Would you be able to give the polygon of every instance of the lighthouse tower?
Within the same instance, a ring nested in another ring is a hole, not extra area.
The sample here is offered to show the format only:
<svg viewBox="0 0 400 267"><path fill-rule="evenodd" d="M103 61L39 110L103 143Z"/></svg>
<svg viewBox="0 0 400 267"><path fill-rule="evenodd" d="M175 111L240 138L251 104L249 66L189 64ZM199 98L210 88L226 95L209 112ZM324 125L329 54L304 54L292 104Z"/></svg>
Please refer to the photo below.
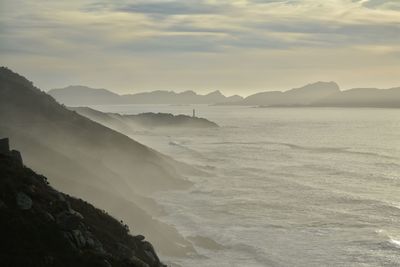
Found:
<svg viewBox="0 0 400 267"><path fill-rule="evenodd" d="M194 108L193 111L192 117L195 118L196 117L195 110Z"/></svg>

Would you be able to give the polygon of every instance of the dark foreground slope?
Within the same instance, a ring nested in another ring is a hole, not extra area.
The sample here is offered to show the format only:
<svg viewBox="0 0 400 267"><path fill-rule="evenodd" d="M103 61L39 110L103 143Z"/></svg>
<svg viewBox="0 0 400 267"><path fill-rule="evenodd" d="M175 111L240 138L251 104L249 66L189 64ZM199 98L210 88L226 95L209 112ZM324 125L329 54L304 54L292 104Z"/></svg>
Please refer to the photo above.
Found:
<svg viewBox="0 0 400 267"><path fill-rule="evenodd" d="M157 128L172 128L176 129L183 128L215 128L219 126L215 123L203 118L187 116L188 115L175 115L168 113L143 113L132 115L123 115L116 113L105 113L86 107L79 107L70 109L75 111L81 115L115 130L124 133L131 132L137 127L150 129Z"/></svg>
<svg viewBox="0 0 400 267"><path fill-rule="evenodd" d="M129 225L135 226L135 230L145 234L160 251L166 254L179 255L185 254L193 251L191 244L180 236L175 229L152 218L153 206L152 202L142 197L158 190L174 189L189 186L188 182L183 179L180 174L189 168L119 133L90 120L60 105L51 97L32 85L30 81L6 68L0 68L0 136L9 136L17 150L23 153L27 165L48 177L53 185L66 193L84 198L99 207L108 210L112 215L122 219Z"/></svg>
<svg viewBox="0 0 400 267"><path fill-rule="evenodd" d="M144 236L130 236L128 227L85 201L63 194L49 186L46 178L23 166L17 153L11 153L0 149L0 259L1 266L105 266L144 266L164 266L159 260L151 244L144 240ZM0 143L4 144L4 138Z"/></svg>

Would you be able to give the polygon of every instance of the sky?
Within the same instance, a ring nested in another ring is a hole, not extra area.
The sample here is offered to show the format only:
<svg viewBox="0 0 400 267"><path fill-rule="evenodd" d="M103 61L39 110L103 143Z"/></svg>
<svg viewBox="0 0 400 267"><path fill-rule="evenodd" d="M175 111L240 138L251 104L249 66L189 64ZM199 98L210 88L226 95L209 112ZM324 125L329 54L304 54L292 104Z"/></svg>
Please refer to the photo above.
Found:
<svg viewBox="0 0 400 267"><path fill-rule="evenodd" d="M105 1L101 0L58 1L54 0L0 0L0 65L6 66L32 80L35 85L45 90L77 84L110 89L118 93L130 93L154 90L194 90L203 94L217 89L228 95L233 94L248 95L260 91L283 90L301 86L316 81L335 81L344 89L359 87L387 88L400 86L400 0L136 0Z"/></svg>

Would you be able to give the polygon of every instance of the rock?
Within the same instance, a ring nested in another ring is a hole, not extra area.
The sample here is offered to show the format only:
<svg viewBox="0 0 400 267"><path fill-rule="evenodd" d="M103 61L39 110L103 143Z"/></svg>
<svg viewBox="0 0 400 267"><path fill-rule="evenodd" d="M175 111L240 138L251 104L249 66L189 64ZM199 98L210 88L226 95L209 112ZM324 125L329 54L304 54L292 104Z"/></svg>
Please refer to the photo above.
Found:
<svg viewBox="0 0 400 267"><path fill-rule="evenodd" d="M20 152L16 150L12 150L11 152L10 150L10 154L11 156L18 165L23 166L23 162L22 157Z"/></svg>
<svg viewBox="0 0 400 267"><path fill-rule="evenodd" d="M121 243L117 243L118 251L123 255L131 255L131 248Z"/></svg>
<svg viewBox="0 0 400 267"><path fill-rule="evenodd" d="M106 252L103 247L102 243L94 237L92 233L86 230L86 231L83 232L86 242L86 246L89 248L94 250L99 253L103 254L107 253Z"/></svg>
<svg viewBox="0 0 400 267"><path fill-rule="evenodd" d="M84 219L83 215L76 211L72 209L69 209L69 213L72 215L77 217L82 220Z"/></svg>
<svg viewBox="0 0 400 267"><path fill-rule="evenodd" d="M79 230L72 230L72 236L75 242L76 247L80 249L85 248L87 243L85 238L81 231Z"/></svg>
<svg viewBox="0 0 400 267"><path fill-rule="evenodd" d="M132 256L130 260L130 262L134 264L134 266L141 267L151 267L148 264L138 258L134 256Z"/></svg>
<svg viewBox="0 0 400 267"><path fill-rule="evenodd" d="M157 262L155 257L153 253L150 251L146 250L144 251L147 256L147 257L150 262L152 266Z"/></svg>
<svg viewBox="0 0 400 267"><path fill-rule="evenodd" d="M45 218L49 221L55 221L55 219L53 215L48 212L44 212L43 214Z"/></svg>
<svg viewBox="0 0 400 267"><path fill-rule="evenodd" d="M72 212L71 214L70 210L66 210L68 211L64 211L56 215L56 221L57 223L62 229L67 230L73 230L78 229L79 224L80 225L83 218L83 217L80 213L76 212Z"/></svg>
<svg viewBox="0 0 400 267"><path fill-rule="evenodd" d="M121 224L115 219L84 201L59 192L53 188L49 186L45 177L37 174L22 164L17 164L11 153L0 154L0 229L4 230L1 234L1 242L5 244L0 251L0 266L50 266L73 265L78 267L91 266L107 267L114 266L129 266L158 267L162 266L152 247L142 235L135 237L129 234L127 227ZM3 149L8 150L8 140L5 144L2 139Z"/></svg>
<svg viewBox="0 0 400 267"><path fill-rule="evenodd" d="M140 241L144 241L145 240L145 236L141 235L137 235L135 236L137 240L138 239Z"/></svg>
<svg viewBox="0 0 400 267"><path fill-rule="evenodd" d="M16 198L17 204L20 209L25 210L29 210L32 206L33 202L31 198L29 196L22 192L18 192Z"/></svg>
<svg viewBox="0 0 400 267"><path fill-rule="evenodd" d="M68 232L63 232L64 237L68 242L71 247L76 249L78 248L76 244L75 243L74 237L73 237L72 233Z"/></svg>
<svg viewBox="0 0 400 267"><path fill-rule="evenodd" d="M19 151L15 150L10 151L9 143L9 139L7 138L2 138L4 139L0 139L0 154L10 156L13 160L15 162L19 164L17 165L23 166L22 156L21 155Z"/></svg>
<svg viewBox="0 0 400 267"><path fill-rule="evenodd" d="M59 201L64 202L66 202L66 200L63 194L58 192L55 192L57 196L57 199L58 197Z"/></svg>
<svg viewBox="0 0 400 267"><path fill-rule="evenodd" d="M37 194L37 189L35 185L31 185L27 187L27 191L31 196L35 196L36 192Z"/></svg>
<svg viewBox="0 0 400 267"><path fill-rule="evenodd" d="M155 252L154 248L150 242L144 241L143 240L142 246L143 244L143 249L145 253L148 257L149 261L151 262L151 266L156 265L156 264L160 263L160 261L156 253Z"/></svg>
<svg viewBox="0 0 400 267"><path fill-rule="evenodd" d="M99 254L106 254L106 252L103 247L103 246L100 241L97 240L92 234L92 233L84 229L75 229L70 231L64 232L64 236L68 241L72 247L79 250L84 249L90 249L94 251Z"/></svg>
<svg viewBox="0 0 400 267"><path fill-rule="evenodd" d="M9 139L7 138L4 138L0 139L0 154L7 154L5 155L9 154L10 149L9 146Z"/></svg>

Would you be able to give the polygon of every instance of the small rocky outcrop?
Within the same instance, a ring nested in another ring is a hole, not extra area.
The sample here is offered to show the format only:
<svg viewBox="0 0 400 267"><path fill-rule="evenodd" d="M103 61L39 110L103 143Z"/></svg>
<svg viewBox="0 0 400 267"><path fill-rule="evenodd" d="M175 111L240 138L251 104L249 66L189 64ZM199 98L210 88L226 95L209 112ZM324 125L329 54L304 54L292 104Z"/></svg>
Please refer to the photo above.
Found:
<svg viewBox="0 0 400 267"><path fill-rule="evenodd" d="M219 126L217 124L204 118L200 118L195 116L194 109L193 111L193 116L182 115L175 115L168 113L154 113L150 112L146 113L142 113L135 115L119 115L121 119L123 119L128 122L132 122L140 125L146 127L152 128L163 127L167 127L196 128L215 128Z"/></svg>
<svg viewBox="0 0 400 267"><path fill-rule="evenodd" d="M21 154L10 152L8 139L0 139L0 146L0 266L105 266L125 266L158 267L165 266L160 261L152 245L142 235L134 236L130 235L127 226L86 202L62 193L50 187L45 177L37 174L30 169L23 166L22 161L16 156Z"/></svg>
<svg viewBox="0 0 400 267"><path fill-rule="evenodd" d="M22 166L23 164L22 157L19 151L15 150L10 150L9 141L9 139L7 138L1 138L0 141L0 155L5 155L11 157L15 163Z"/></svg>

